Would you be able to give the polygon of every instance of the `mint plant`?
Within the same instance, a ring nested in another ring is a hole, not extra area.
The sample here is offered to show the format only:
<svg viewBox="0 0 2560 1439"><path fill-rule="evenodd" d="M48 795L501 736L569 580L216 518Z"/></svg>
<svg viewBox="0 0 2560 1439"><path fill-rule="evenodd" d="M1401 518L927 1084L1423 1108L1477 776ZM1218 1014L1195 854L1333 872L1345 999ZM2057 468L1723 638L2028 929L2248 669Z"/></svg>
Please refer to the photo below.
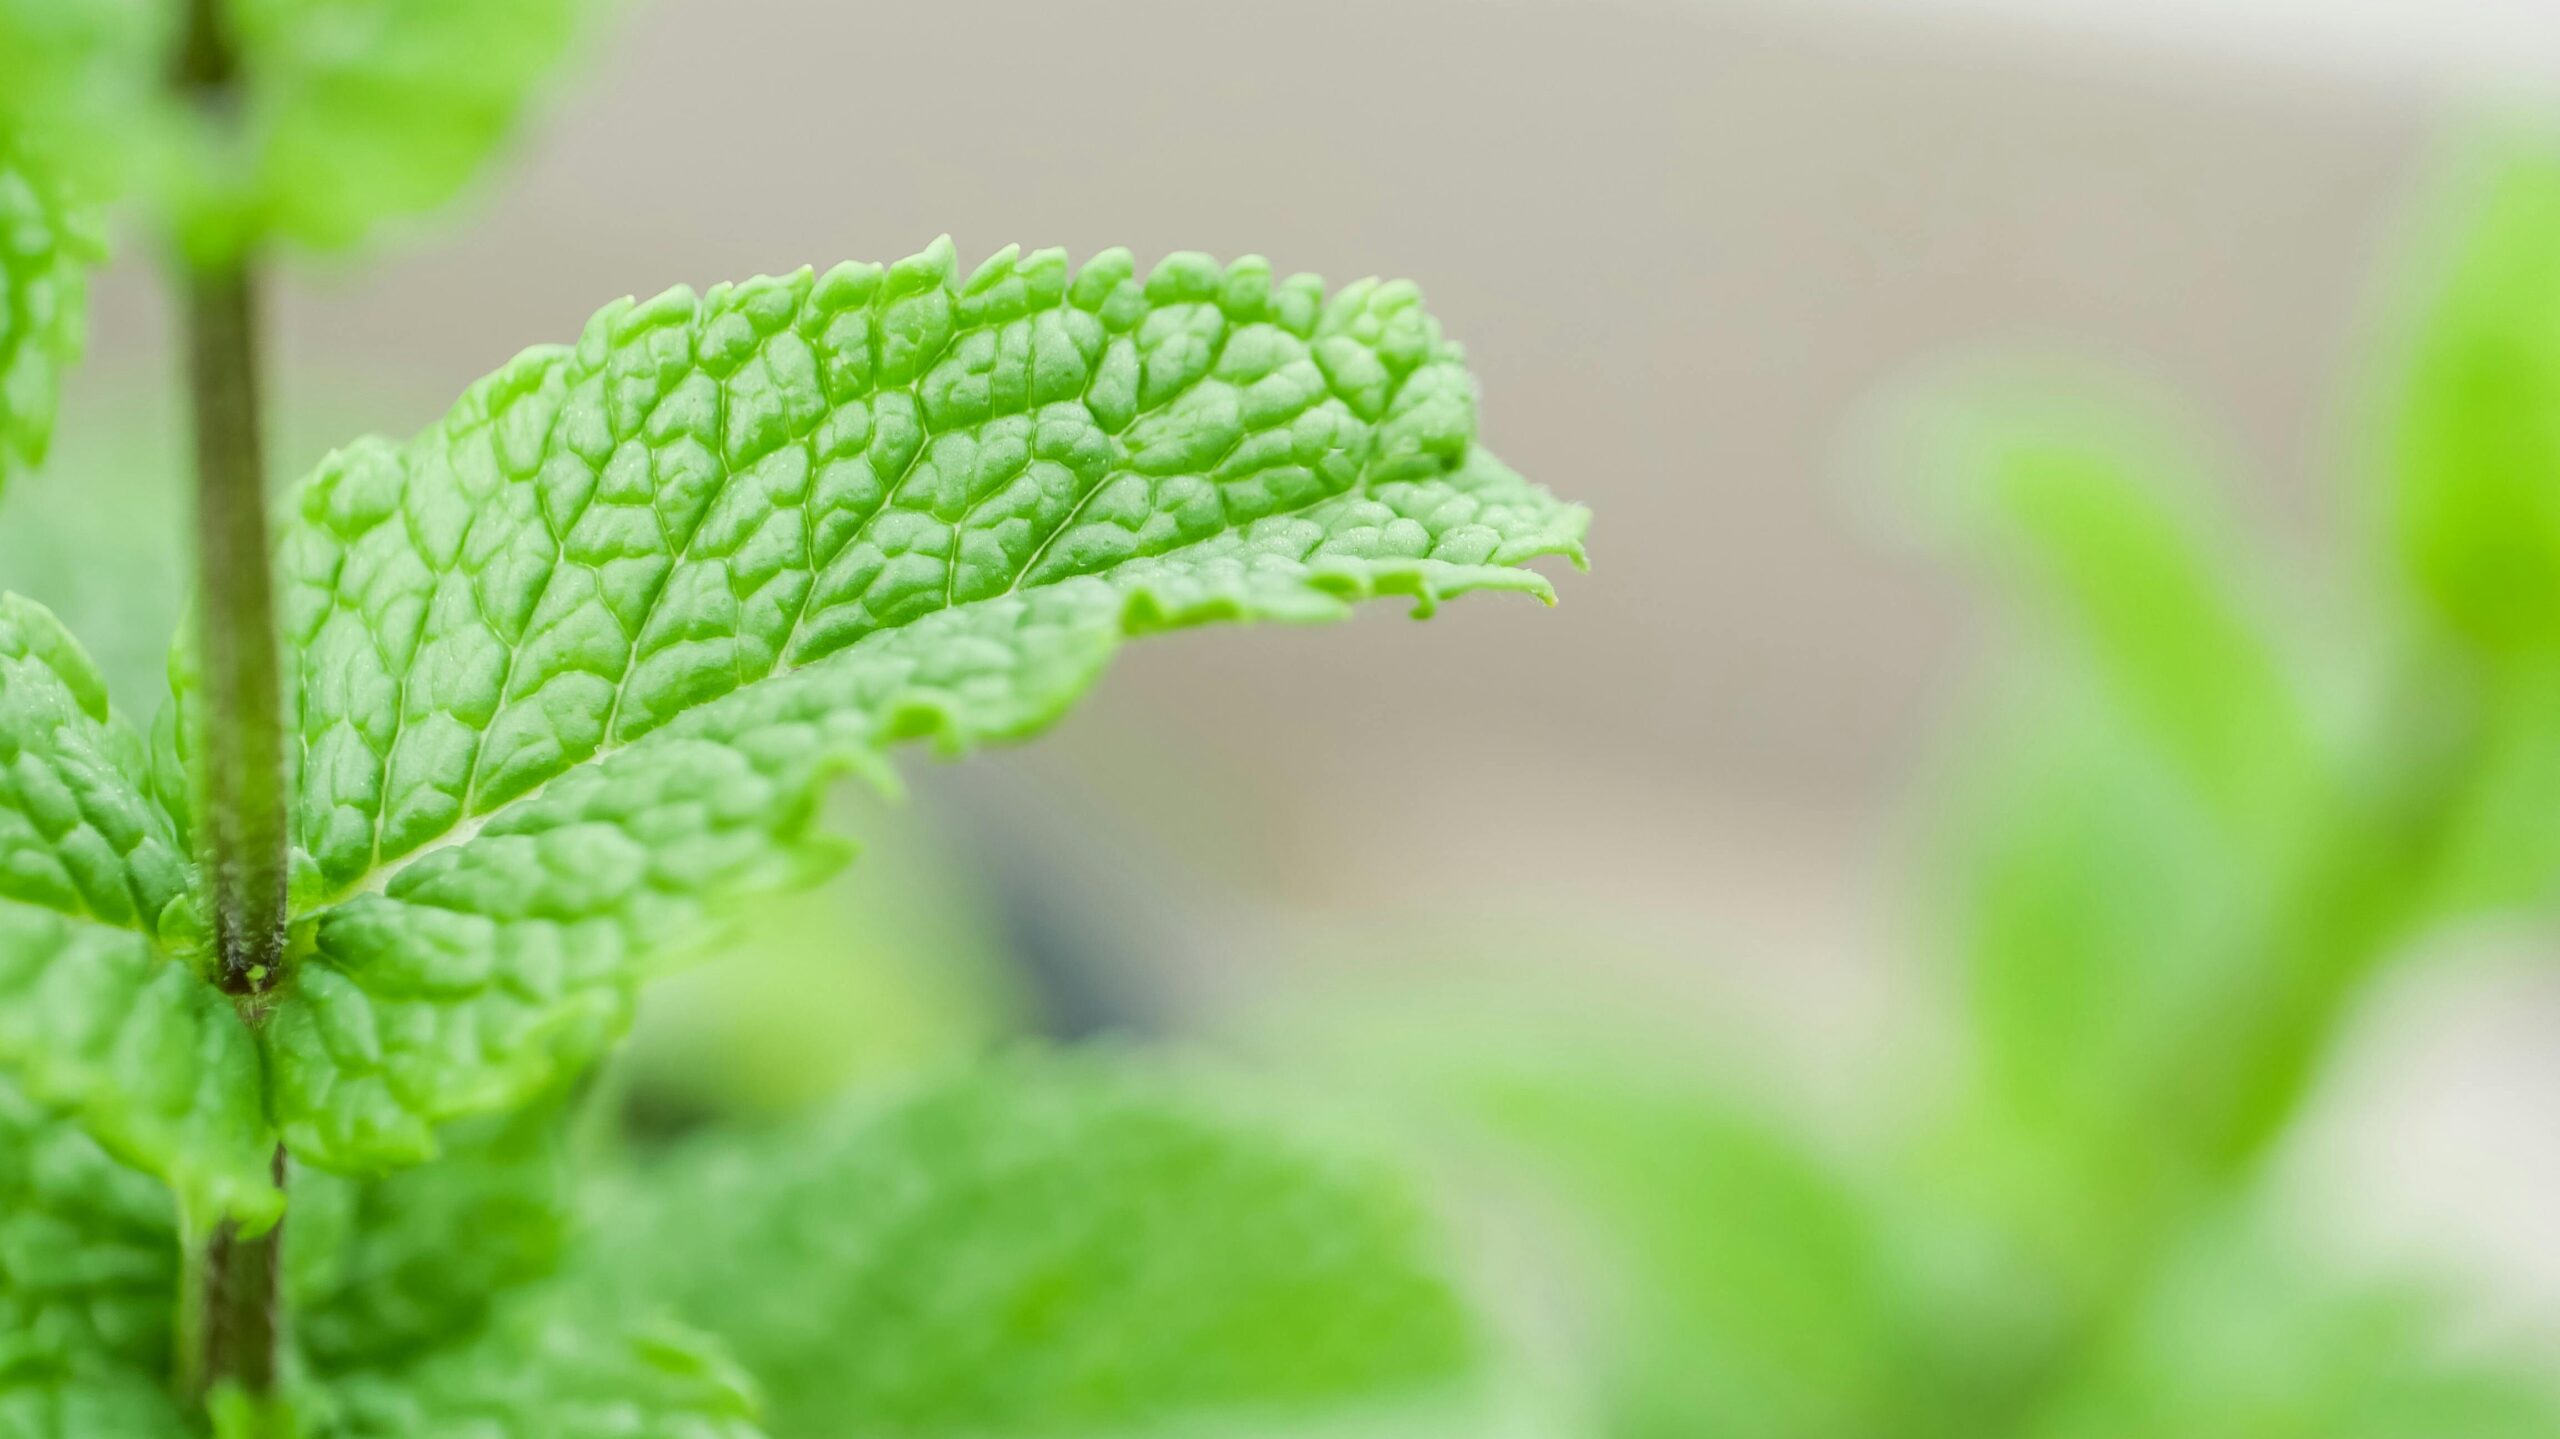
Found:
<svg viewBox="0 0 2560 1439"><path fill-rule="evenodd" d="M106 202L137 205L170 258L193 410L197 602L147 738L61 623L29 599L0 599L0 1434L753 1434L947 1434L1100 1432L1412 1397L1463 1380L1471 1330L1393 1179L1217 1101L1139 1058L1021 1059L916 1085L782 1135L718 1137L644 1182L579 1181L567 1134L650 974L717 948L727 918L844 860L818 805L839 776L889 782L888 751L917 740L948 754L1037 734L1090 688L1125 639L1207 623L1334 620L1365 598L1550 591L1529 560L1579 556L1584 521L1479 446L1473 381L1408 283L1346 286L1178 254L1142 276L1129 255L1001 251L964 276L947 240L891 265L851 264L605 306L572 344L526 350L413 439L347 445L268 504L261 413L260 277L288 247L351 245L452 195L506 131L568 39L579 7L550 0L0 0L0 462L13 485L42 458Z"/></svg>
<svg viewBox="0 0 2560 1439"><path fill-rule="evenodd" d="M2365 531L2348 559L2294 556L2248 539L2175 422L2107 390L2007 379L1930 392L1890 460L1925 470L1944 536L2007 600L1987 693L1966 715L1917 872L1920 950L1861 1111L1847 1136L1725 1045L1618 1024L1592 1035L1541 1024L1423 1046L1405 1026L1384 1061L1422 1098L1432 1136L1472 1135L1468 1184L1484 1188L1489 1156L1558 1205L1590 1255L1591 1335L1562 1366L1590 1431L1629 1439L2006 1436L2022 1439L2523 1439L2560 1432L2560 1376L2547 1333L2512 1335L2452 1277L2344 1255L2302 1231L2343 1196L2288 1191L2287 1166L2342 1049L2388 986L2488 917L2547 936L2560 883L2560 150L2507 145L2470 165L2380 362L2356 479Z"/></svg>

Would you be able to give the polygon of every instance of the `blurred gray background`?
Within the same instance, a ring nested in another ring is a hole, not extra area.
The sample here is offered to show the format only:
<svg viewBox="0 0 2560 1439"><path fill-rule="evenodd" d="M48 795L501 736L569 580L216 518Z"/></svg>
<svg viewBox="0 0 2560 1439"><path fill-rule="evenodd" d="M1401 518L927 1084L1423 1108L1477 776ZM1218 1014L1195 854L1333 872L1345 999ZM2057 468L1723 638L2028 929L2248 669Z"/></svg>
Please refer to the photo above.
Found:
<svg viewBox="0 0 2560 1439"><path fill-rule="evenodd" d="M1598 511L1590 576L1560 576L1560 608L1481 598L1421 628L1380 612L1340 633L1217 634L1145 645L1053 741L923 778L923 795L994 861L1035 843L1069 855L1062 904L1153 1008L1209 1016L1249 1009L1297 975L1372 966L1532 962L1659 994L1787 1055L1812 1091L1853 1087L1909 984L1895 935L1906 801L1979 639L1968 592L1877 521L1858 441L1880 404L1951 357L2012 349L2089 355L2177 394L2247 479L2242 514L2306 551L2341 535L2333 476L2383 273L2463 94L2560 68L2559 6L2329 4L2056 6L1415 0L910 4L802 0L645 0L596 36L570 86L464 218L360 264L302 270L276 301L291 471L334 434L412 431L524 342L567 339L610 297L854 257L893 258L948 230L969 264L1002 244L1266 253L1284 270L1415 276L1480 369L1490 442L1519 468ZM2560 981L2522 962L2545 937L2491 938L2386 1007L2289 1171L2310 1217L2346 1244L2450 1257L2560 1326ZM164 362L165 315L131 254L100 282L95 364L77 382L74 435Z"/></svg>

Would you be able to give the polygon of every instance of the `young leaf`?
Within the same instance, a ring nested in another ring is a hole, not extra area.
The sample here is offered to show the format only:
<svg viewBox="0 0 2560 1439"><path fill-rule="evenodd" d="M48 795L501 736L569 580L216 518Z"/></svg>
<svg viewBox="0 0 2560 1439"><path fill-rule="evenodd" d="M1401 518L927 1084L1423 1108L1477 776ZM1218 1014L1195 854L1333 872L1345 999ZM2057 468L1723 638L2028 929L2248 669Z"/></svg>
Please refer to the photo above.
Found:
<svg viewBox="0 0 2560 1439"><path fill-rule="evenodd" d="M231 0L229 12L249 89L245 120L255 158L246 188L247 236L275 235L326 249L353 244L382 222L419 215L442 205L465 186L514 129L535 88L565 54L587 0Z"/></svg>
<svg viewBox="0 0 2560 1439"><path fill-rule="evenodd" d="M2456 1337L2456 1317L2425 1293L2340 1283L2317 1273L2266 1235L2203 1230L2165 1267L2152 1293L2141 1298L2075 1375L2065 1375L2049 1411L2024 1428L2030 1439L2526 1439L2560 1432L2560 1385L2521 1355L2506 1361Z"/></svg>
<svg viewBox="0 0 2560 1439"><path fill-rule="evenodd" d="M0 490L4 490L13 471L30 469L43 462L50 443L61 374L77 359L84 340L86 269L103 256L102 239L93 220L70 197L61 179L0 120Z"/></svg>
<svg viewBox="0 0 2560 1439"><path fill-rule="evenodd" d="M2053 624L2104 681L2113 699L2224 823L2247 837L2277 833L2327 782L2303 696L2236 555L2220 539L2233 527L2205 503L2199 463L2157 437L2166 426L2137 422L2132 404L2115 413L2044 394L1993 392L1940 407L1935 461L1951 473L1945 501L1962 536L2022 591L2019 609L2038 622Z"/></svg>
<svg viewBox="0 0 2560 1439"><path fill-rule="evenodd" d="M1635 1436L1710 1434L1746 1439L1817 1435L1942 1433L1966 1374L1954 1361L1957 1325L1923 1309L1912 1281L1914 1229L1834 1157L1684 1056L1655 1053L1633 1033L1612 1033L1607 1041L1534 1030L1391 1059L1437 1140L1463 1136L1468 1176L1480 1183L1488 1159L1554 1201L1576 1246L1538 1246L1589 1257L1575 1278L1594 1312L1580 1365L1596 1391L1580 1397L1609 1434Z"/></svg>
<svg viewBox="0 0 2560 1439"><path fill-rule="evenodd" d="M670 1325L633 1322L622 1316L563 1303L556 1295L538 1294L519 1299L483 1329L457 1345L428 1351L403 1366L341 1375L310 1397L310 1439L402 1439L432 1435L539 1435L546 1439L761 1439L750 1383L703 1337Z"/></svg>
<svg viewBox="0 0 2560 1439"><path fill-rule="evenodd" d="M14 1373L30 1366L125 1364L147 1373L166 1367L178 1287L179 1236L166 1190L142 1173L114 1162L77 1127L47 1113L0 1080L0 1373Z"/></svg>
<svg viewBox="0 0 2560 1439"><path fill-rule="evenodd" d="M2394 504L2397 547L2420 597L2454 633L2493 654L2560 646L2560 438L2560 155L2520 150L2498 158L2419 337L2397 440Z"/></svg>
<svg viewBox="0 0 2560 1439"><path fill-rule="evenodd" d="M1371 595L1410 595L1420 610L1477 588L1550 593L1526 560L1579 553L1584 519L1476 449L1472 382L1408 285L1361 283L1325 301L1319 281L1177 255L1142 282L1117 251L1072 274L1060 253L1000 254L962 283L947 241L892 267L854 265L608 307L574 349L536 349L474 388L444 422L404 447L373 440L331 457L293 498L280 575L298 729L296 830L307 879L299 969L272 1028L277 1115L297 1156L353 1170L425 1158L437 1123L522 1103L619 1035L646 964L699 943L738 898L801 878L833 856L810 831L817 786L901 739L932 738L947 752L1032 733L1064 712L1127 636L1220 620L1331 620Z"/></svg>
<svg viewBox="0 0 2560 1439"><path fill-rule="evenodd" d="M169 820L138 787L141 742L110 708L93 665L47 611L17 596L0 596L0 1072L38 1102L74 1115L110 1152L166 1178L207 1222L226 1213L255 1225L273 1218L278 1206L268 1174L273 1143L262 1112L260 1062L253 1040L229 1003L153 940L179 913L187 875Z"/></svg>
<svg viewBox="0 0 2560 1439"><path fill-rule="evenodd" d="M1249 1433L1443 1390L1471 1377L1474 1343L1461 1307L1430 1257L1419 1216L1391 1178L1180 1093L1182 1077L1096 1056L1018 1057L881 1095L777 1132L706 1139L631 1177L608 1209L592 1252L590 1282L711 1328L760 1382L775 1434L817 1438L859 1428L882 1439L1127 1432L1238 1420Z"/></svg>

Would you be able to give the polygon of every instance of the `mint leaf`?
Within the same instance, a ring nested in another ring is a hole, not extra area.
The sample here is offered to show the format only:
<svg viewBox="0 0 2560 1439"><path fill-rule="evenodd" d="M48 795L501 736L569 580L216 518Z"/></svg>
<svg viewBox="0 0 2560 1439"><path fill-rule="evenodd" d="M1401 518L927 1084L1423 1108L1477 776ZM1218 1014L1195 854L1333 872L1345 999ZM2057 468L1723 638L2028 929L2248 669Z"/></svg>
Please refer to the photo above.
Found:
<svg viewBox="0 0 2560 1439"><path fill-rule="evenodd" d="M1120 252L1071 273L1060 253L1000 254L962 283L947 242L889 268L857 265L608 307L574 349L536 349L473 389L444 423L404 446L371 440L331 457L293 497L280 574L299 733L296 815L309 943L273 1027L277 1115L296 1154L328 1168L362 1169L426 1158L437 1123L522 1103L618 1036L648 965L706 941L739 897L802 879L834 855L811 831L817 786L901 739L933 738L946 752L1030 734L1062 714L1127 636L1213 621L1334 619L1370 595L1410 595L1420 611L1475 588L1549 593L1526 560L1579 553L1583 519L1475 448L1472 382L1409 285L1361 283L1325 301L1319 281L1177 255L1142 282Z"/></svg>
<svg viewBox="0 0 2560 1439"><path fill-rule="evenodd" d="M60 1371L0 1371L0 1439L185 1439L193 1432L176 1410L157 1377L135 1372L75 1373Z"/></svg>
<svg viewBox="0 0 2560 1439"><path fill-rule="evenodd" d="M0 1080L0 1375L32 1366L118 1362L148 1371L165 1366L178 1287L179 1234L167 1191L146 1175L113 1161L78 1127L46 1112Z"/></svg>
<svg viewBox="0 0 2560 1439"><path fill-rule="evenodd" d="M759 1439L752 1387L709 1340L673 1325L635 1322L544 1293L519 1300L475 1336L400 1367L345 1374L314 1399L313 1439L403 1439L424 1435L541 1435L548 1439Z"/></svg>
<svg viewBox="0 0 2560 1439"><path fill-rule="evenodd" d="M362 241L385 224L436 209L462 190L515 130L539 83L562 59L590 3L579 0L222 0L222 22L237 60L236 97L214 119L183 102L167 83L181 45L184 7L157 0L0 0L0 131L16 126L62 152L102 196L139 191L197 257L209 260L273 238L331 250Z"/></svg>
<svg viewBox="0 0 2560 1439"><path fill-rule="evenodd" d="M2435 1439L2525 1439L2560 1432L2560 1384L2526 1352L2503 1356L2468 1333L2461 1315L2421 1288L2349 1283L2324 1275L2269 1234L2224 1229L2198 1232L2171 1258L2155 1286L2121 1318L2029 1430L2034 1439L2392 1439L2423 1434Z"/></svg>
<svg viewBox="0 0 2560 1439"><path fill-rule="evenodd" d="M2280 843L2287 837L2266 833L2325 799L2329 778L2300 685L2270 623L2265 599L2249 587L2250 561L2224 541L2238 527L2215 506L2204 462L2163 437L2177 428L2126 400L2107 405L2031 389L1986 387L1977 393L1941 397L1922 447L1943 476L1938 500L1961 541L2013 591L2020 619L2084 658L2111 698L2221 820L2240 834Z"/></svg>
<svg viewBox="0 0 2560 1439"><path fill-rule="evenodd" d="M111 710L103 680L86 654L48 610L20 596L0 594L0 903L13 902L147 934L158 934L164 913L184 894L190 878L173 827L135 780L145 767L141 742L123 718Z"/></svg>
<svg viewBox="0 0 2560 1439"><path fill-rule="evenodd" d="M0 1071L36 1101L74 1115L116 1156L166 1178L206 1223L227 1213L255 1226L274 1217L279 1205L268 1176L273 1141L262 1113L260 1062L253 1039L228 1002L152 940L165 926L182 933L186 876L170 821L138 787L141 742L110 708L94 667L49 612L17 596L0 596Z"/></svg>
<svg viewBox="0 0 2560 1439"><path fill-rule="evenodd" d="M758 1379L776 1435L832 1436L853 1423L880 1437L1141 1432L1163 1424L1238 1421L1248 1433L1435 1392L1466 1380L1475 1359L1470 1328L1404 1188L1364 1162L1280 1135L1231 1106L1186 1094L1185 1076L1108 1057L1023 1055L865 1099L769 1134L710 1137L634 1174L608 1207L592 1250L590 1282L708 1327Z"/></svg>
<svg viewBox="0 0 2560 1439"><path fill-rule="evenodd" d="M1473 1212L1511 1221L1486 1252L1555 1255L1563 1293L1542 1282L1520 1297L1542 1312L1515 1312L1516 1332L1532 1334L1554 1308L1577 1312L1574 1377L1596 1432L1618 1435L1795 1436L1940 1432L1968 1375L1952 1323L1926 1305L1910 1256L1933 1238L1885 1183L1817 1142L1804 1118L1766 1102L1694 1055L1728 1048L1623 1017L1605 1026L1558 1022L1571 1008L1531 993L1517 1012L1473 995L1467 1019L1454 1026L1439 1012L1417 1027L1414 1014L1329 1061L1365 1094L1390 1093L1416 1134L1446 1151Z"/></svg>
<svg viewBox="0 0 2560 1439"><path fill-rule="evenodd" d="M2560 466L2560 241L2560 154L2519 148L2488 158L2451 267L2425 317L2410 368L2396 444L2393 516L2397 546L2419 599L2450 631L2492 655L2549 650L2560 641L2560 490L2551 483Z"/></svg>
<svg viewBox="0 0 2560 1439"><path fill-rule="evenodd" d="M0 490L14 471L33 468L43 462L51 440L61 374L78 358L84 339L86 270L103 256L102 239L92 218L72 200L62 180L0 119Z"/></svg>
<svg viewBox="0 0 2560 1439"><path fill-rule="evenodd" d="M567 1182L557 1106L544 1105L491 1121L456 1127L439 1163L361 1181L304 1169L293 1178L291 1242L284 1248L297 1349L323 1374L398 1361L480 1327L500 1297L554 1271L565 1243Z"/></svg>
<svg viewBox="0 0 2560 1439"><path fill-rule="evenodd" d="M237 203L247 214L233 218L248 238L274 234L316 247L339 248L359 241L382 222L433 211L462 189L514 130L536 87L564 55L588 0L230 0L229 10L249 87L244 120L253 157Z"/></svg>

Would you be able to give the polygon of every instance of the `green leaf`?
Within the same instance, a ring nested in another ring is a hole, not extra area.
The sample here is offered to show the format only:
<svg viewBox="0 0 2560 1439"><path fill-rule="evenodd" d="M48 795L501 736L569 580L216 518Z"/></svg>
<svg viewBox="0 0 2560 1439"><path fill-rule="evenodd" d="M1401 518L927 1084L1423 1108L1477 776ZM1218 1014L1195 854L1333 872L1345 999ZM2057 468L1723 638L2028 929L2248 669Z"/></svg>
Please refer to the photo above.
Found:
<svg viewBox="0 0 2560 1439"><path fill-rule="evenodd" d="M243 117L252 159L238 203L247 213L232 219L249 239L271 234L325 249L355 244L383 222L420 215L443 205L464 188L515 130L536 89L564 55L590 0L230 0L229 9L249 93Z"/></svg>
<svg viewBox="0 0 2560 1439"><path fill-rule="evenodd" d="M1380 1066L1436 1144L1454 1145L1468 1196L1484 1209L1488 1176L1505 1176L1543 1201L1502 1245L1582 1261L1561 1271L1572 1299L1540 1284L1519 1301L1542 1312L1515 1316L1520 1333L1549 1328L1559 1306L1584 1313L1566 1368L1599 1432L1631 1439L1711 1434L1741 1439L1943 1432L1965 1374L1954 1355L1956 1334L1979 1316L1953 1324L1923 1308L1913 1274L1917 1234L1851 1167L1818 1146L1801 1119L1789 1121L1686 1056L1693 1035L1672 1042L1632 1022L1594 1033L1554 1023L1552 1006L1532 1025L1453 1037L1445 1026L1361 1062Z"/></svg>
<svg viewBox="0 0 2560 1439"><path fill-rule="evenodd" d="M0 1081L0 1374L15 1374L31 1366L120 1362L151 1373L165 1369L177 1296L180 1243L174 1205L167 1190L140 1172L114 1162L78 1127L49 1114Z"/></svg>
<svg viewBox="0 0 2560 1439"><path fill-rule="evenodd" d="M210 115L184 101L168 82L181 48L184 6L155 0L0 0L0 130L14 122L64 152L101 195L140 191L197 258L211 260L273 238L331 250L357 243L386 224L438 209L466 187L517 128L539 85L565 55L591 0L222 0L222 20L237 62L236 97Z"/></svg>
<svg viewBox="0 0 2560 1439"><path fill-rule="evenodd" d="M102 238L92 218L73 201L62 181L0 118L0 491L14 472L41 465L50 446L61 376L77 359L84 343L86 270L103 256Z"/></svg>
<svg viewBox="0 0 2560 1439"><path fill-rule="evenodd" d="M2049 1413L2024 1429L2034 1439L2530 1439L2560 1432L2560 1390L2547 1371L2458 1340L2461 1314L2426 1293L2351 1284L2320 1274L2266 1237L2205 1230L2187 1246L2076 1376L2065 1376Z"/></svg>
<svg viewBox="0 0 2560 1439"><path fill-rule="evenodd" d="M167 62L184 8L161 0L0 0L0 130L43 152L57 175L76 179L83 194L98 200L111 200L137 181L168 141L176 115L166 89Z"/></svg>
<svg viewBox="0 0 2560 1439"><path fill-rule="evenodd" d="M608 307L573 350L534 350L474 389L445 422L404 447L371 440L330 458L293 498L281 573L299 731L296 822L307 892L297 975L273 1026L278 1117L297 1156L351 1170L426 1158L436 1124L516 1104L579 1067L621 1032L648 966L709 940L741 897L802 880L837 856L812 830L819 785L902 739L932 738L946 753L1031 734L1063 714L1127 636L1221 620L1332 620L1371 595L1410 595L1419 611L1476 588L1549 594L1526 560L1579 553L1583 519L1475 448L1473 386L1409 285L1362 283L1324 301L1319 282L1177 255L1142 283L1119 252L1071 275L1062 255L1001 253L963 284L946 243L888 269L857 265Z"/></svg>
<svg viewBox="0 0 2560 1439"><path fill-rule="evenodd" d="M403 1439L434 1435L540 1435L547 1439L758 1439L754 1398L747 1380L703 1337L665 1323L638 1323L544 1294L513 1303L478 1334L400 1367L345 1374L308 1399L311 1439Z"/></svg>
<svg viewBox="0 0 2560 1439"><path fill-rule="evenodd" d="M593 1281L716 1332L763 1385L775 1434L901 1436L1098 1434L1229 1419L1254 1433L1439 1391L1471 1377L1471 1330L1403 1186L1361 1161L1291 1138L1235 1108L1185 1094L1186 1078L1103 1056L1021 1056L878 1095L767 1135L721 1134L634 1174L606 1210L592 1253Z"/></svg>
<svg viewBox="0 0 2560 1439"><path fill-rule="evenodd" d="M194 1432L181 1418L156 1377L134 1372L77 1373L29 1371L0 1373L0 1439L185 1439Z"/></svg>
<svg viewBox="0 0 2560 1439"><path fill-rule="evenodd" d="M2113 699L2225 824L2246 835L2280 834L2328 782L2301 687L2274 637L2262 597L2250 592L2248 557L2233 553L2224 538L2237 527L2209 503L2202 462L2161 437L2172 430L2131 403L2094 404L2084 397L1996 387L1938 402L1923 457L1943 471L1941 502L1961 539L2018 591L2018 611L2034 624L2051 628L2100 675Z"/></svg>
<svg viewBox="0 0 2560 1439"><path fill-rule="evenodd" d="M556 1269L568 1232L567 1181L557 1106L542 1106L457 1130L439 1163L361 1181L305 1169L293 1179L291 1242L284 1248L297 1349L323 1374L383 1365L477 1330L501 1298Z"/></svg>
<svg viewBox="0 0 2560 1439"><path fill-rule="evenodd" d="M166 1178L203 1220L231 1214L255 1228L279 1211L268 1169L274 1141L263 1117L261 1070L255 1043L230 1004L150 937L178 912L187 877L169 820L140 789L141 742L109 706L93 666L47 611L16 596L0 596L0 1071L38 1102L74 1115L116 1156Z"/></svg>
<svg viewBox="0 0 2560 1439"><path fill-rule="evenodd" d="M2420 599L2452 632L2492 655L2560 646L2560 432L2560 151L2518 147L2488 159L2441 289L2421 325L2397 438L2392 497L2396 546Z"/></svg>

